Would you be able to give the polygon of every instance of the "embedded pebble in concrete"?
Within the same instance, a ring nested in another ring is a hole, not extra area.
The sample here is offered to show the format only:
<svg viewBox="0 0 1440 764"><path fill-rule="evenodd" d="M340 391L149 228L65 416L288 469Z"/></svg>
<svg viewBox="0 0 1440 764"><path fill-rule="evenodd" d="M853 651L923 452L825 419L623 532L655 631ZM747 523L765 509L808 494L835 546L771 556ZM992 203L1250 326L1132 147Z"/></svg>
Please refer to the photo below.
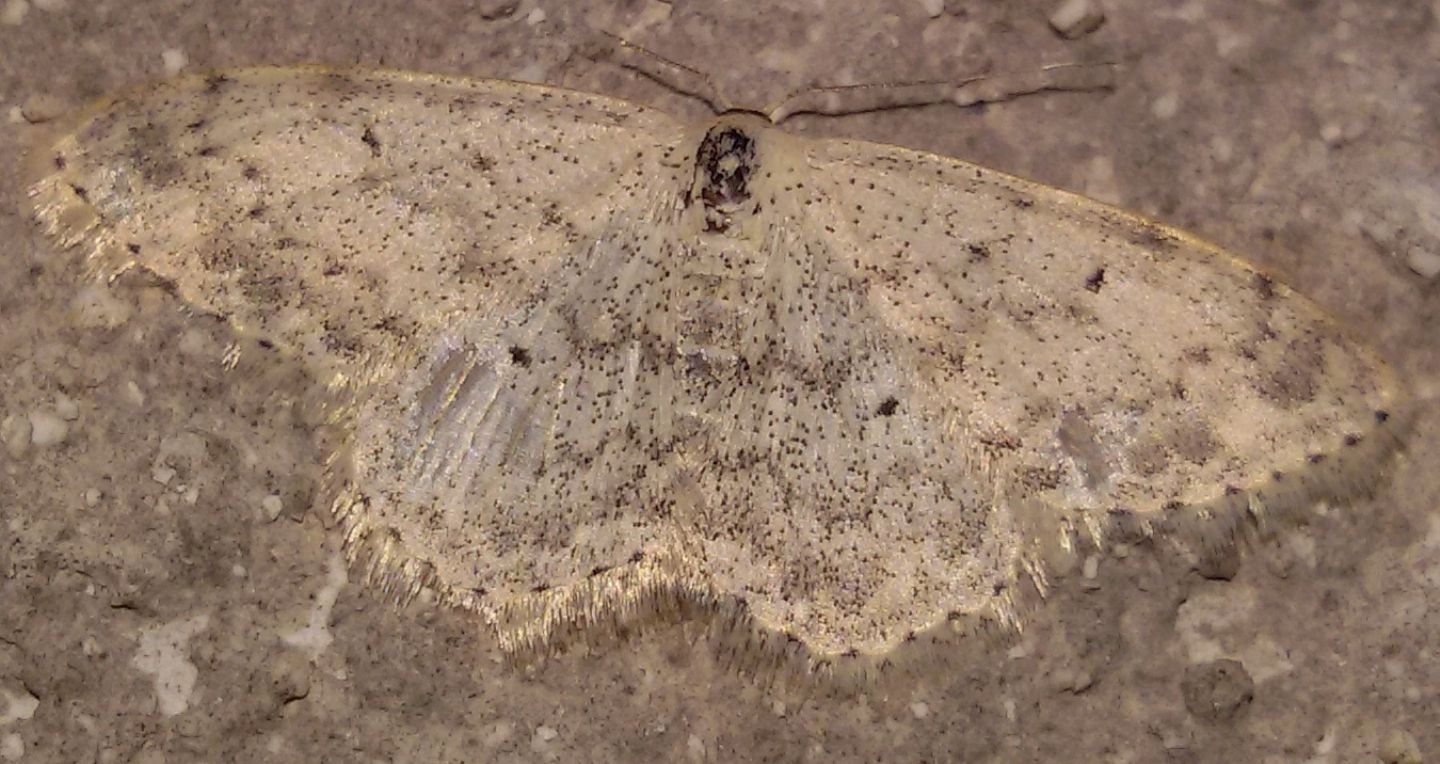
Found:
<svg viewBox="0 0 1440 764"><path fill-rule="evenodd" d="M944 0L919 0L923 10L927 16L933 19L941 16L945 10L945 5Z"/></svg>
<svg viewBox="0 0 1440 764"><path fill-rule="evenodd" d="M70 426L68 421L53 411L41 409L33 411L29 414L30 436L31 444L43 448L55 446L64 442L69 432Z"/></svg>
<svg viewBox="0 0 1440 764"><path fill-rule="evenodd" d="M559 734L557 730L545 725L538 725L532 733L530 745L532 751L553 760L557 753L553 749L553 743Z"/></svg>
<svg viewBox="0 0 1440 764"><path fill-rule="evenodd" d="M1225 658L1241 661L1257 685L1294 670L1285 650L1266 634L1256 632L1257 594L1253 588L1230 582L1206 582L1194 587L1176 614L1175 629L1191 663L1206 663Z"/></svg>
<svg viewBox="0 0 1440 764"><path fill-rule="evenodd" d="M19 26L24 20L29 11L29 3L25 0L6 0L2 9L0 9L0 24L12 26Z"/></svg>
<svg viewBox="0 0 1440 764"><path fill-rule="evenodd" d="M1417 274L1427 279L1433 279L1440 275L1440 252L1430 250L1415 244L1408 249L1406 260L1407 266Z"/></svg>
<svg viewBox="0 0 1440 764"><path fill-rule="evenodd" d="M1158 97L1151 106L1151 112L1158 119L1171 119L1178 113L1180 106L1179 95L1174 92L1167 92Z"/></svg>
<svg viewBox="0 0 1440 764"><path fill-rule="evenodd" d="M330 559L324 583L314 598L314 604L308 616L306 625L281 636L283 642L304 652L312 662L317 661L333 640L329 627L331 614L339 594L347 582L347 576L344 561L337 557Z"/></svg>
<svg viewBox="0 0 1440 764"><path fill-rule="evenodd" d="M1056 32L1067 39L1074 39L1085 36L1099 28L1105 20L1104 12L1096 0L1063 0L1052 11L1049 17L1049 23Z"/></svg>
<svg viewBox="0 0 1440 764"><path fill-rule="evenodd" d="M1254 682L1242 663L1232 659L1219 659L1209 662L1193 664L1187 667L1181 684L1182 694L1187 709L1196 716L1208 722L1227 722L1234 718L1238 711L1254 698Z"/></svg>
<svg viewBox="0 0 1440 764"><path fill-rule="evenodd" d="M163 68L167 76L174 76L180 73L188 64L188 58L183 50L172 48L163 51L161 55Z"/></svg>
<svg viewBox="0 0 1440 764"><path fill-rule="evenodd" d="M198 677L198 670L188 657L188 642L193 637L206 629L209 624L209 615L202 614L142 630L137 651L131 662L136 669L153 677L158 710L163 716L174 716L184 712L193 698Z"/></svg>
<svg viewBox="0 0 1440 764"><path fill-rule="evenodd" d="M0 726L31 719L39 706L39 699L23 688L19 688L14 692L4 688L0 688L0 696L4 696L3 711L0 711Z"/></svg>
<svg viewBox="0 0 1440 764"><path fill-rule="evenodd" d="M1423 764L1424 758L1417 741L1408 731L1396 729L1388 733L1381 744L1380 757L1385 764Z"/></svg>
<svg viewBox="0 0 1440 764"><path fill-rule="evenodd" d="M0 737L0 757L8 761L19 761L23 758L25 751L25 747L23 737L18 733L12 732Z"/></svg>
<svg viewBox="0 0 1440 764"><path fill-rule="evenodd" d="M914 644L989 620L1013 627L1077 542L1103 542L1113 526L1223 540L1249 512L1284 518L1318 497L1341 497L1370 486L1404 423L1399 387L1386 367L1301 297L1252 266L1186 234L1076 196L952 159L877 144L796 138L745 112L691 125L617 99L514 83L314 68L259 68L183 78L100 102L64 125L34 157L37 216L60 244L83 246L101 278L139 267L163 278L190 308L227 319L236 332L306 366L324 392L337 438L323 497L343 521L347 551L371 583L404 599L433 586L447 603L479 612L511 655L529 656L697 605L710 613L716 641L746 664L822 675L890 664ZM1058 29L1093 26L1099 6L1067 2ZM323 643L323 622L302 633Z"/></svg>
<svg viewBox="0 0 1440 764"><path fill-rule="evenodd" d="M0 439L4 444L7 453L11 459L17 460L22 458L28 453L32 436L32 426L28 416L11 414L0 420Z"/></svg>
<svg viewBox="0 0 1440 764"><path fill-rule="evenodd" d="M283 502L280 496L274 494L270 494L263 498L261 502L261 508L266 520L272 522L278 518L283 510Z"/></svg>

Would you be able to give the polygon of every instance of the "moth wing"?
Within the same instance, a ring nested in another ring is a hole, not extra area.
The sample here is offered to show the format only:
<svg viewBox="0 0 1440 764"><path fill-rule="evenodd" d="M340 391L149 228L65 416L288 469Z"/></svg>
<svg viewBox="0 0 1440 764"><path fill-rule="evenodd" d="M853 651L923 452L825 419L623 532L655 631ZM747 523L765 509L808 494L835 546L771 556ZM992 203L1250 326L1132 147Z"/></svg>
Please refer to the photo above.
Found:
<svg viewBox="0 0 1440 764"><path fill-rule="evenodd" d="M570 257L573 244L609 223L603 211L618 183L652 169L643 153L680 129L669 117L617 100L526 84L378 71L263 67L177 78L98 102L81 113L53 145L33 151L31 163L41 176L31 188L40 218L63 243L88 243L94 268L108 276L139 265L174 283L182 299L308 360L324 379L355 376L359 363L406 352L458 316L523 304L553 268ZM644 208L641 193L628 203Z"/></svg>
<svg viewBox="0 0 1440 764"><path fill-rule="evenodd" d="M685 161L672 155L683 128L668 117L621 101L533 85L394 73L304 68L257 68L175 79L91 106L53 143L31 157L41 175L32 187L40 219L61 242L87 246L94 269L109 276L140 266L171 282L182 300L298 358L344 402L335 413L351 434L332 462L337 509L347 521L349 553L369 561L371 578L405 594L434 581L453 599L519 625L574 619L587 605L634 589L632 578L661 575L665 557L639 560L659 532L615 505L597 508L578 501L549 507L484 490L475 506L475 480L499 468L515 472L501 485L511 491L542 465L567 384L584 368L559 338L565 327L536 321L579 280L611 275L656 217L677 203L655 179L682 172ZM519 594L574 585L568 600ZM586 584L592 574L621 565L602 582Z"/></svg>
<svg viewBox="0 0 1440 764"><path fill-rule="evenodd" d="M1306 299L1245 261L1192 236L1086 198L955 160L891 147L835 142L817 144L810 156L816 180L827 179L836 196L836 223L845 224L845 209L864 207L870 214L847 221L856 261L876 275L870 297L892 331L925 355L959 359L954 378L935 385L934 394L949 398L973 439L1008 473L1006 497L1033 497L1092 519L1119 513L1150 521L1258 500L1268 511L1286 512L1298 503L1344 492L1344 486L1373 479L1374 459L1396 445L1391 431L1403 397L1390 369Z"/></svg>
<svg viewBox="0 0 1440 764"><path fill-rule="evenodd" d="M777 282L796 285L780 304L802 318L775 336L812 343L827 373L809 384L773 379L768 386L792 397L790 430L759 442L772 448L771 469L712 478L734 482L709 492L732 500L724 509L743 533L713 527L704 544L720 590L741 600L765 630L797 636L821 661L847 655L882 656L922 631L975 616L1014 622L1031 580L1043 590L1048 563L1083 535L1098 541L1124 520L1146 533L1170 524L1194 531L1202 542L1227 542L1243 517L1292 512L1308 500L1345 494L1372 481L1380 460L1394 448L1400 392L1388 368L1305 299L1243 261L1187 235L1085 198L951 159L870 143L803 140L768 134L770 175L757 190L769 239L804 267ZM748 442L733 435L711 450L754 453ZM807 444L802 462L781 446ZM763 501L765 488L785 500Z"/></svg>

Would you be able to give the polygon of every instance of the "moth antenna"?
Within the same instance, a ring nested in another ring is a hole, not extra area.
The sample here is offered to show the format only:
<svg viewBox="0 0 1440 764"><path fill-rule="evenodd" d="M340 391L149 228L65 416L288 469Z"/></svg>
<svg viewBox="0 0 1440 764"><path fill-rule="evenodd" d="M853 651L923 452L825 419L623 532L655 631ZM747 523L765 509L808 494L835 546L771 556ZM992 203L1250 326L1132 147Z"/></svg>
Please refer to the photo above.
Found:
<svg viewBox="0 0 1440 764"><path fill-rule="evenodd" d="M608 62L641 75L672 91L700 100L715 114L722 114L735 108L732 103L709 76L698 70L667 58L653 51L630 42L617 34L602 30L580 51L580 55L592 60Z"/></svg>
<svg viewBox="0 0 1440 764"><path fill-rule="evenodd" d="M880 83L809 88L792 93L764 112L772 122L777 124L796 114L807 113L835 116L888 109L950 103L962 106L1002 101L1046 91L1090 92L1114 89L1116 65L1112 62L1095 63L1067 63L1047 65L1033 70L978 75L957 81L946 80Z"/></svg>

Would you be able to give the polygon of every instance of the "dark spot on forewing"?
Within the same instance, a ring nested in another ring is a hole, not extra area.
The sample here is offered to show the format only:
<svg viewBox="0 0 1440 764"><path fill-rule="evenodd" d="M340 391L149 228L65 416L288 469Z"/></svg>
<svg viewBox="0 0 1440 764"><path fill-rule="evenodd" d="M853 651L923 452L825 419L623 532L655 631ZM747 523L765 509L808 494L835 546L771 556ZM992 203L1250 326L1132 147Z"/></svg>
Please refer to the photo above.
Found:
<svg viewBox="0 0 1440 764"><path fill-rule="evenodd" d="M1273 299L1276 295L1276 291L1274 281L1266 275L1257 272L1253 274L1252 281L1253 286L1261 299L1267 301Z"/></svg>
<svg viewBox="0 0 1440 764"><path fill-rule="evenodd" d="M1018 487L1025 489L1024 494L1030 494L1053 490L1061 484L1063 476L1061 468L1051 465L1022 465L1016 469L1015 478Z"/></svg>
<svg viewBox="0 0 1440 764"><path fill-rule="evenodd" d="M1212 352L1210 348L1205 346L1194 346L1184 350L1182 355L1185 360L1195 365L1204 366L1210 364L1212 360Z"/></svg>
<svg viewBox="0 0 1440 764"><path fill-rule="evenodd" d="M175 146L168 129L156 123L148 123L132 131L132 140L128 149L128 158L143 179L149 183L159 186L166 186L178 179L183 173L183 166L176 156Z"/></svg>
<svg viewBox="0 0 1440 764"><path fill-rule="evenodd" d="M1153 253L1167 253L1176 249L1178 245L1178 238L1158 224L1150 223L1145 223L1132 228L1131 242Z"/></svg>
<svg viewBox="0 0 1440 764"><path fill-rule="evenodd" d="M1320 340L1311 335L1287 343L1279 353L1271 352L1264 355L1268 362L1268 368L1258 369L1251 385L1259 395L1283 408L1288 408L1314 399L1320 387L1320 380L1324 367L1324 349Z"/></svg>
<svg viewBox="0 0 1440 764"><path fill-rule="evenodd" d="M1103 267L1099 267L1092 272L1085 280L1085 289L1093 293L1099 293L1104 284L1106 269Z"/></svg>
<svg viewBox="0 0 1440 764"><path fill-rule="evenodd" d="M223 75L213 75L206 78L203 92L207 94L219 94L234 82L232 79Z"/></svg>
<svg viewBox="0 0 1440 764"><path fill-rule="evenodd" d="M1222 445L1210 427L1202 421L1184 421L1177 424L1170 441L1170 447L1178 457L1198 465L1203 464L1216 457Z"/></svg>
<svg viewBox="0 0 1440 764"><path fill-rule="evenodd" d="M367 126L363 131L361 136L361 140L370 150L372 157L379 157L382 152L381 144L372 127Z"/></svg>

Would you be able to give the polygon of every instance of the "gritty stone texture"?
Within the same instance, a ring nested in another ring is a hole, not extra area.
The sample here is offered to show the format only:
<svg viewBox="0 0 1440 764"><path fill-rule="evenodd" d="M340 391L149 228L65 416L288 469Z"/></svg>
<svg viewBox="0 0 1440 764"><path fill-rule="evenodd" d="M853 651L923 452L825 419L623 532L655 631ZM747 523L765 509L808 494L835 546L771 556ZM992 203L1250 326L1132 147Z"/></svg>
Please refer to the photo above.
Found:
<svg viewBox="0 0 1440 764"><path fill-rule="evenodd" d="M1375 495L1310 518L1313 557L1300 556L1285 579L1270 573L1262 546L1230 581L1204 581L1166 545L1140 541L1098 565L1096 590L1064 584L1053 592L1013 658L991 644L960 644L949 668L916 680L922 690L845 699L791 695L735 677L682 626L646 631L616 650L566 654L526 672L509 669L470 618L420 602L399 610L329 571L339 540L320 512L264 524L255 508L270 493L297 505L314 488L316 427L286 377L249 352L227 373L224 334L142 279L112 285L129 318L114 327L76 322L70 302L86 286L74 257L49 248L23 214L16 172L23 119L0 133L0 414L24 418L63 392L80 404L82 429L59 448L0 461L0 688L28 687L40 706L0 731L24 741L24 761L535 761L533 731L550 726L555 760L687 760L693 735L715 761L1307 761L1325 739L1330 762L1374 760L1391 729L1405 730L1428 761L1440 745L1434 635L1440 632L1440 472L1435 415L1422 413L1405 459ZM1141 0L1106 0L1106 25L1073 43L1058 38L1046 22L1054 2L946 3L948 13L932 21L918 1L824 14L808 3L771 3L762 14L740 4L548 3L544 24L483 20L467 3L415 2L344 12L322 4L200 2L128 6L73 2L52 13L33 6L0 42L0 99L6 112L46 93L75 102L162 75L164 49L185 50L191 69L318 60L503 77L526 76L633 99L694 119L705 109L644 79L569 55L593 28L616 30L667 57L705 70L743 102L763 104L807 83L910 81L1094 57L1128 63L1112 94L1046 94L970 110L938 107L837 118L797 118L790 128L809 134L879 140L954 155L1070 189L1084 186L1096 157L1109 159L1115 201L1203 234L1271 268L1381 350L1432 408L1440 370L1435 289L1405 262L1411 244L1440 252L1423 192L1440 173L1429 115L1440 113L1440 89L1423 63L1440 42L1430 3L1190 3L1165 9ZM205 610L212 620L185 643L197 673L195 700L174 717L160 714L152 678L131 664L143 631ZM1194 648L1246 663L1257 689L1238 723L1211 725L1192 718L1178 689ZM205 449L174 481L203 487L193 507L149 478L163 438L202 432ZM276 709L271 667L278 649L296 652L310 665L308 694ZM1215 588L1212 636L1176 611L1207 586ZM1056 692L1053 670L1077 661L1096 679L1084 693ZM315 657L280 640L312 623L325 619L313 632ZM1173 91L1180 111L1159 121L1151 105ZM178 345L196 327L210 338L188 355ZM1234 598L1246 605L1238 621L1214 615ZM1332 122L1345 130L1333 146L1320 133ZM1271 661L1263 679L1246 650ZM334 591L333 606L317 609L315 597ZM91 508L81 498L92 487L103 497ZM924 696L927 719L909 708Z"/></svg>

